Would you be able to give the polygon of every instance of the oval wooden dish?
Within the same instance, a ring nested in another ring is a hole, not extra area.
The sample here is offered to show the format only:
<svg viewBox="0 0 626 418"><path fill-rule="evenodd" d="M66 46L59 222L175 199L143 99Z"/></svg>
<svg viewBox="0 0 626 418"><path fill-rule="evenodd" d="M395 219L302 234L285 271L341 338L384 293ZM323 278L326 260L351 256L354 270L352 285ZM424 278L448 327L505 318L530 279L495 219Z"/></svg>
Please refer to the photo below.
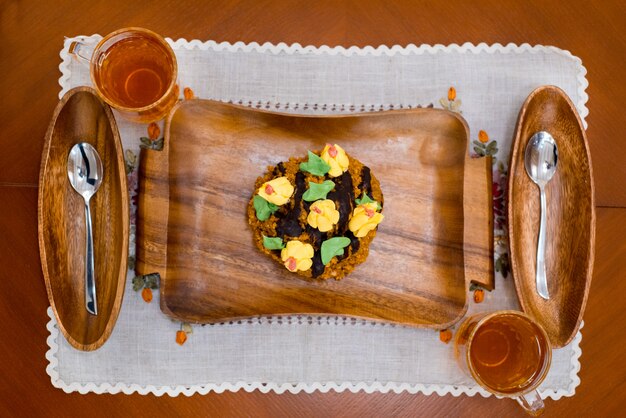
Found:
<svg viewBox="0 0 626 418"><path fill-rule="evenodd" d="M66 93L56 108L46 134L40 170L38 206L38 231L41 263L49 300L58 322L59 328L70 344L80 350L96 350L107 340L117 320L124 292L127 269L129 222L128 192L122 148L116 123L110 108L97 97L93 89L86 87L78 87ZM88 142L96 148L102 160L104 172L102 185L91 200L97 297L99 314L95 316L88 313L85 306L85 215L83 199L70 185L67 175L67 160L70 149L76 142Z"/></svg>
<svg viewBox="0 0 626 418"><path fill-rule="evenodd" d="M586 302L592 276L595 240L595 215L593 177L586 135L579 116L573 104L562 90L553 86L543 86L532 92L520 111L511 158L508 197L509 234L511 266L519 301L524 311L535 318L546 329L553 347L563 347L571 341L579 328ZM558 148L558 165L555 175L545 188L547 200L546 269L550 300L543 300L536 291L535 271L540 212L539 190L526 173L524 163L525 148L531 136L537 131L547 131L554 137Z"/></svg>

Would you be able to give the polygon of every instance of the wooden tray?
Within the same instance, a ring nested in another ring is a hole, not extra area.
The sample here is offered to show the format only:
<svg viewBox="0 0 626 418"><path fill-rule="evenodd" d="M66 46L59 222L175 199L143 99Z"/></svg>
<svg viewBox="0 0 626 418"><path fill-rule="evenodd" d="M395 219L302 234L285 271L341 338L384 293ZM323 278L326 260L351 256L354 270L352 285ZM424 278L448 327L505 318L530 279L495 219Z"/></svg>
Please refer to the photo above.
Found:
<svg viewBox="0 0 626 418"><path fill-rule="evenodd" d="M165 147L162 152L148 151L141 155L137 232L137 269L140 274L161 273L161 309L170 316L190 322L215 322L241 317L274 314L337 314L444 329L462 317L467 307L466 295L471 277L481 279L493 277L490 164L488 159L470 159L467 153L468 127L459 115L441 110L425 109L330 117L298 116L266 112L208 101L194 100L182 103L170 116L166 123ZM371 246L368 260L342 281L308 281L290 273L254 247L252 233L247 224L246 209L257 177L266 171L267 166L322 148L326 142L339 143L349 153L370 167L381 183L385 199L385 220Z"/></svg>
<svg viewBox="0 0 626 418"><path fill-rule="evenodd" d="M95 350L105 342L112 331L118 316L124 291L127 268L129 221L128 193L122 147L116 124L110 108L97 97L93 88L79 87L66 93L56 108L45 138L40 171L38 206L38 231L41 263L49 300L61 331L71 345L79 350ZM76 142L88 142L96 148L103 162L103 182L90 202L93 226L96 282L99 315L95 316L88 313L85 307L85 223L84 200L72 188L67 177L67 160L70 149Z"/></svg>
<svg viewBox="0 0 626 418"><path fill-rule="evenodd" d="M595 241L595 213L593 179L586 134L573 104L562 90L553 86L545 86L533 91L524 104L520 112L511 158L508 199L509 230L511 266L519 300L524 311L535 318L546 330L553 347L563 347L571 341L580 326L592 277ZM536 293L535 271L540 212L539 189L531 180L525 171L524 162L525 148L530 137L537 131L549 131L555 139L558 149L558 163L556 173L546 187L547 206L546 265L547 280L550 299L546 301Z"/></svg>

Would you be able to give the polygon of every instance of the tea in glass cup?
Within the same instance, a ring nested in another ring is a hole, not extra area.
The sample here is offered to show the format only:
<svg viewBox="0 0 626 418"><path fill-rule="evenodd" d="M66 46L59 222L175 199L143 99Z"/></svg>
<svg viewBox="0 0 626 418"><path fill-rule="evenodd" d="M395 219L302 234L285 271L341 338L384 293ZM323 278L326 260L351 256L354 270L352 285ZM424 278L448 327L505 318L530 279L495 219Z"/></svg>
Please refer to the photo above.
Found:
<svg viewBox="0 0 626 418"><path fill-rule="evenodd" d="M177 62L173 50L161 36L149 30L141 28L125 28L114 32L104 37L92 51L85 43L73 42L70 46L70 53L89 64L92 83L100 97L129 120L137 122L152 122L163 118L175 104L178 98L178 90L176 85L177 73Z"/></svg>
<svg viewBox="0 0 626 418"><path fill-rule="evenodd" d="M478 314L470 317L460 327L455 338L455 354L462 368L481 386L488 391L499 396L515 398L530 415L539 415L544 409L544 404L536 389L546 377L551 363L551 349L548 337L542 327L522 312L514 311L501 311L497 312Z"/></svg>

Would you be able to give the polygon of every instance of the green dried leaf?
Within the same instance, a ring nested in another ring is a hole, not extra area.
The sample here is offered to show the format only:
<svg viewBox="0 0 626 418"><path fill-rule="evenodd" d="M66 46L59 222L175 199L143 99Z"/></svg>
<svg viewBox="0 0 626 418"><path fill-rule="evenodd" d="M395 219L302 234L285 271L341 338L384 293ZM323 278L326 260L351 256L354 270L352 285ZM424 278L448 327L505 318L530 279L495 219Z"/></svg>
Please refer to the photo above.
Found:
<svg viewBox="0 0 626 418"><path fill-rule="evenodd" d="M135 269L135 265L136 261L134 256L129 256L128 259L127 263L127 267L129 270L133 270Z"/></svg>
<svg viewBox="0 0 626 418"><path fill-rule="evenodd" d="M504 278L507 278L509 271L509 263L508 254L506 253L502 253L497 259L495 265L496 271L500 272Z"/></svg>
<svg viewBox="0 0 626 418"><path fill-rule="evenodd" d="M192 324L186 323L182 323L181 328L186 334L193 334L193 329L191 325Z"/></svg>
<svg viewBox="0 0 626 418"><path fill-rule="evenodd" d="M125 154L125 163L126 173L129 174L133 172L136 166L137 158L135 154L130 150L127 150Z"/></svg>
<svg viewBox="0 0 626 418"><path fill-rule="evenodd" d="M271 237L263 236L263 243L264 247L270 250L278 250L282 249L286 246L285 245L282 238L278 237Z"/></svg>
<svg viewBox="0 0 626 418"><path fill-rule="evenodd" d="M159 287L160 276L159 273L149 273L151 274L144 275L145 288L146 287L152 289L158 289Z"/></svg>
<svg viewBox="0 0 626 418"><path fill-rule="evenodd" d="M477 147L475 147L473 148L476 153L480 156L485 156L484 149Z"/></svg>
<svg viewBox="0 0 626 418"><path fill-rule="evenodd" d="M355 199L356 206L357 205L359 205L372 203L376 203L377 207L377 210L381 210L382 208L380 204L376 201L372 199L365 193L364 193L362 198L358 199Z"/></svg>
<svg viewBox="0 0 626 418"><path fill-rule="evenodd" d="M164 138L161 138L153 142L152 147L152 149L159 151L160 151L163 149L164 143Z"/></svg>
<svg viewBox="0 0 626 418"><path fill-rule="evenodd" d="M324 265L328 265L334 256L340 256L344 254L344 248L348 246L351 242L349 238L343 237L334 237L324 241L321 246L321 260Z"/></svg>
<svg viewBox="0 0 626 418"><path fill-rule="evenodd" d="M132 279L133 289L134 291L138 291L144 288L145 283L144 278L144 276L139 275L141 276L136 276Z"/></svg>
<svg viewBox="0 0 626 418"><path fill-rule="evenodd" d="M485 145L481 142L477 140L472 141L473 144L481 148L485 148Z"/></svg>
<svg viewBox="0 0 626 418"><path fill-rule="evenodd" d="M479 283L471 283L469 288L470 292L472 292L476 290L481 290L489 292L491 291L478 284Z"/></svg>
<svg viewBox="0 0 626 418"><path fill-rule="evenodd" d="M270 216L272 214L277 210L278 210L278 206L269 202L263 198L259 195L255 195L253 199L253 205L255 209L257 218L261 221L266 221Z"/></svg>
<svg viewBox="0 0 626 418"><path fill-rule="evenodd" d="M320 184L308 181L309 187L307 191L303 194L302 199L309 202L322 199L326 199L327 194L335 187L335 183L331 180L327 180Z"/></svg>
<svg viewBox="0 0 626 418"><path fill-rule="evenodd" d="M127 149L124 154L127 160L133 163L136 161L136 155L132 150L128 149Z"/></svg>
<svg viewBox="0 0 626 418"><path fill-rule="evenodd" d="M323 176L330 171L330 165L328 164L317 155L308 150L308 161L300 164L300 170L303 171L308 172L316 176Z"/></svg>

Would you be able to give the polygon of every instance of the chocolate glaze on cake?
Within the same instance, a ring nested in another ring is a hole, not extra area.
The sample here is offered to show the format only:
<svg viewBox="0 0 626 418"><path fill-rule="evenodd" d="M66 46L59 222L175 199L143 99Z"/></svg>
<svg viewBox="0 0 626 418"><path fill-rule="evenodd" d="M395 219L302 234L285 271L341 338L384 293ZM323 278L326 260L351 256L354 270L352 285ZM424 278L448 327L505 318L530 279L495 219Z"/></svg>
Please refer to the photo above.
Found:
<svg viewBox="0 0 626 418"><path fill-rule="evenodd" d="M352 178L349 171L346 171L339 177L332 179L335 183L335 189L328 194L327 198L334 201L340 214L337 235L343 235L348 229L349 217L353 210L355 205L354 201L355 199L352 181ZM366 169L369 174L369 168L363 166L362 174Z"/></svg>
<svg viewBox="0 0 626 418"><path fill-rule="evenodd" d="M294 187L294 192L289 201L278 209L265 222L257 219L252 198L248 208L249 223L254 233L254 241L260 250L282 264L281 250L269 250L263 246L263 237L279 237L286 243L291 240L299 240L312 246L314 250L311 269L297 272L301 276L325 279L330 278L340 279L352 271L355 267L366 259L369 251L369 246L377 231L372 229L365 237L357 238L349 228L349 222L354 210L357 206L354 199L361 198L366 194L383 206L383 197L379 182L372 174L370 169L349 155L349 169L337 177L331 177L328 173L324 176L315 176L308 172L302 172L298 166L308 158L294 158L270 167L265 175L257 179L253 196L263 184L278 177L285 176ZM333 201L339 214L339 220L331 231L321 232L307 223L307 218L312 202L303 201L303 195L306 191L310 182L321 183L325 180L332 180L336 185L325 198ZM321 242L334 237L347 237L351 242L345 249L343 255L334 257L328 265L323 265L321 257Z"/></svg>

